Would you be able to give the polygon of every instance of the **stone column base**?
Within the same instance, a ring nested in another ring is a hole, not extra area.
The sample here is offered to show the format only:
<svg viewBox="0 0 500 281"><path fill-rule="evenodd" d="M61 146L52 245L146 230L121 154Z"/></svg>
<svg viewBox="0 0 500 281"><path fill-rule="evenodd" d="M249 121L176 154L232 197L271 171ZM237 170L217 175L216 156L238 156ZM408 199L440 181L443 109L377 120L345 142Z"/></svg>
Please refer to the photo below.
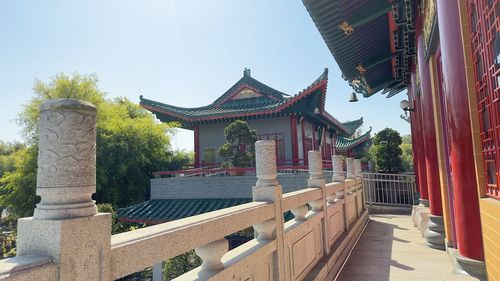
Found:
<svg viewBox="0 0 500 281"><path fill-rule="evenodd" d="M429 200L427 199L419 199L420 204L426 207L429 207Z"/></svg>
<svg viewBox="0 0 500 281"><path fill-rule="evenodd" d="M413 205L412 207L412 211L411 215L413 223L415 227L419 228L419 224L420 212L423 210L430 210L422 204L418 204L420 205Z"/></svg>
<svg viewBox="0 0 500 281"><path fill-rule="evenodd" d="M421 232L421 236L424 237L424 233L427 226L429 220L430 210L429 208L423 207L424 208L420 208L418 213L417 220L417 227L420 231Z"/></svg>
<svg viewBox="0 0 500 281"><path fill-rule="evenodd" d="M486 280L486 271L485 262L476 260L461 256L458 251L454 251L455 258L457 263L463 271L464 271L469 275L473 277L475 277L481 280Z"/></svg>
<svg viewBox="0 0 500 281"><path fill-rule="evenodd" d="M429 221L425 230L424 236L429 246L436 249L445 250L445 234L443 218L442 216L436 216L429 214Z"/></svg>
<svg viewBox="0 0 500 281"><path fill-rule="evenodd" d="M78 218L55 220L46 220L30 218L22 218L18 220L17 255L32 255L49 256L53 258L57 267L56 272L57 280L73 280L77 281L92 280L109 280L111 275L110 268L111 254L110 250L111 246L111 214L105 213L100 213L93 216Z"/></svg>
<svg viewBox="0 0 500 281"><path fill-rule="evenodd" d="M449 256L452 261L454 268L454 273L471 276L478 279L482 281L487 281L485 262L476 260L461 256L457 249L448 247L447 250Z"/></svg>

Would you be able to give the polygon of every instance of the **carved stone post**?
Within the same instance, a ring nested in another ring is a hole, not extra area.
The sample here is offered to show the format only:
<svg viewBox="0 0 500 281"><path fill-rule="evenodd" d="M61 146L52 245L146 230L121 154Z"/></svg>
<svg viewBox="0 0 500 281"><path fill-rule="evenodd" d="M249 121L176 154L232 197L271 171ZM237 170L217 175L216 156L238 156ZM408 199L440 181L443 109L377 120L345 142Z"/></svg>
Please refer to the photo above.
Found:
<svg viewBox="0 0 500 281"><path fill-rule="evenodd" d="M95 158L96 136L96 108L90 103L70 99L48 100L41 105L39 150L36 194L42 197L34 212L34 217L18 219L18 227L17 254L51 256L56 264L56 280L110 280L110 258L111 214L97 214L96 206L90 195L95 192L96 176Z"/></svg>
<svg viewBox="0 0 500 281"><path fill-rule="evenodd" d="M343 170L343 165L344 157L341 155L333 155L332 158L333 170L333 174L332 181L337 182L344 182L345 180L345 174ZM336 193L335 203L336 202L340 200L344 198L345 191L340 191Z"/></svg>
<svg viewBox="0 0 500 281"><path fill-rule="evenodd" d="M325 186L325 180L323 175L323 171L321 155L320 151L316 150L312 150L308 152L309 170L308 188L321 188L324 192ZM325 201L326 194L324 194L321 200L317 200L309 203L313 211L321 211L323 207L324 199Z"/></svg>
<svg viewBox="0 0 500 281"><path fill-rule="evenodd" d="M361 159L355 159L353 160L354 168L354 173L356 177L361 178L362 176L362 170Z"/></svg>
<svg viewBox="0 0 500 281"><path fill-rule="evenodd" d="M332 181L343 182L345 181L345 175L343 169L343 163L344 159L342 155L333 155L332 158L333 170L333 174Z"/></svg>
<svg viewBox="0 0 500 281"><path fill-rule="evenodd" d="M282 189L277 180L277 175L275 142L272 140L261 140L256 142L255 148L256 158L256 172L257 180L256 185L252 189L252 193L253 201L262 202L273 202L275 207L274 219L266 221L254 226L254 229L257 233L257 240L262 241L276 239L277 245L277 252L274 256L274 268L278 269L274 273L274 280L286 280L285 269L284 227L283 213L281 205L282 201Z"/></svg>
<svg viewBox="0 0 500 281"><path fill-rule="evenodd" d="M95 203L90 197L96 190L96 109L93 105L75 100L56 100L43 103L40 107L40 132L36 194L40 196L41 200L34 212L34 217L38 219L58 219L91 216L98 212Z"/></svg>
<svg viewBox="0 0 500 281"><path fill-rule="evenodd" d="M346 158L346 164L347 176L346 174L347 179L355 179L356 177L355 173L354 172L354 167L353 158Z"/></svg>
<svg viewBox="0 0 500 281"><path fill-rule="evenodd" d="M313 212L323 212L323 219L321 224L323 235L323 247L325 255L328 255L330 250L329 245L328 222L329 215L328 214L328 209L325 205L326 199L326 182L324 178L323 171L322 159L320 151L316 150L308 151L309 171L308 188L320 188L322 191L322 197L321 199L310 202L309 203Z"/></svg>

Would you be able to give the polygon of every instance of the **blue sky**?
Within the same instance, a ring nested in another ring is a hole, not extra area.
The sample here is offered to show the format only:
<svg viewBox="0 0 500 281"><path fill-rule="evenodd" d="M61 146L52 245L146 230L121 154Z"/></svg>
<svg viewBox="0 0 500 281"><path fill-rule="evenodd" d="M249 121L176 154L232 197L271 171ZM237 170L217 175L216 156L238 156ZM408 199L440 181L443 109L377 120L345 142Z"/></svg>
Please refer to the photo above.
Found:
<svg viewBox="0 0 500 281"><path fill-rule="evenodd" d="M19 130L13 121L23 105L33 96L32 87L36 78L45 81L58 72L96 73L100 80L99 87L111 97L124 96L138 103L140 94L147 98L180 106L193 107L209 104L242 77L243 68L251 68L253 77L274 88L292 95L297 93L317 78L326 66L330 69L326 109L342 122L364 116L366 130L372 125L374 133L388 126L404 134L410 134L409 124L400 119L399 102L407 96L403 93L389 99L379 94L367 99L358 96L359 102L350 104L347 100L351 89L344 80L332 56L300 0L270 0L238 1L233 0L123 1L82 0L78 1L21 1L0 1L0 140L22 140ZM193 149L193 133L180 131L173 140L174 148Z"/></svg>

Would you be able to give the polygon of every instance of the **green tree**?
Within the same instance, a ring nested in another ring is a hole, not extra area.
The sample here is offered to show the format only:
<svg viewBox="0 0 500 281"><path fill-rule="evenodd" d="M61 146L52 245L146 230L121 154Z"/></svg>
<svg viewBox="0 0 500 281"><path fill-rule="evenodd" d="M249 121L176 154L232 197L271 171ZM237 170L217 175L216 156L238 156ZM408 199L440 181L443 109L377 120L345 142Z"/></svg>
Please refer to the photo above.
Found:
<svg viewBox="0 0 500 281"><path fill-rule="evenodd" d="M93 198L99 203L111 203L114 208L127 206L148 199L149 195L150 178L153 171L175 169L188 164L190 160L188 153L178 153L171 150L169 137L173 132L174 124L157 123L154 116L137 105L124 98L106 99L104 93L99 90L97 77L93 75L84 76L77 74L70 75L58 74L47 83L37 80L33 88L35 95L24 107L17 120L23 131L26 143L30 146L16 159L14 170L5 174L0 180L0 206L9 207L10 211L19 216L28 216L32 214L36 201L35 195L38 140L39 107L42 102L49 99L66 98L80 99L93 103L97 109L97 153L96 157L97 179L97 191Z"/></svg>
<svg viewBox="0 0 500 281"><path fill-rule="evenodd" d="M395 173L403 171L404 169L402 161L402 151L400 147L402 143L402 139L399 133L394 130L389 128L385 128L385 129L377 133L373 139L373 151L375 155L378 167L382 171Z"/></svg>
<svg viewBox="0 0 500 281"><path fill-rule="evenodd" d="M14 171L14 165L20 154L18 151L23 150L27 147L23 144L18 142L8 143L9 142L0 141L0 177L1 179L6 172Z"/></svg>
<svg viewBox="0 0 500 281"><path fill-rule="evenodd" d="M223 167L250 167L253 159L255 147L255 143L257 139L256 131L251 129L245 121L237 120L225 127L224 131L227 142L218 149L218 154L222 157L226 159L223 164Z"/></svg>
<svg viewBox="0 0 500 281"><path fill-rule="evenodd" d="M406 136L402 136L402 143L400 147L402 151L402 158L403 166L405 171L413 170L414 169L412 145L411 135L404 135Z"/></svg>
<svg viewBox="0 0 500 281"><path fill-rule="evenodd" d="M165 280L171 280L197 267L201 265L202 261L196 254L194 250L193 250L170 259L166 261L163 269L163 276Z"/></svg>

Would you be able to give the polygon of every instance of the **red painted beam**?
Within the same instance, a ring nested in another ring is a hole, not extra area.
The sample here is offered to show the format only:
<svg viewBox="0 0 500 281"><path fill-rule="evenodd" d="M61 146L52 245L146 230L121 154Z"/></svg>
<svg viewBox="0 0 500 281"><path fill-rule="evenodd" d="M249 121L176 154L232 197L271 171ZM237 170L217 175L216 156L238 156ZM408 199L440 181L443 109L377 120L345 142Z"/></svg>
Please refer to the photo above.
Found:
<svg viewBox="0 0 500 281"><path fill-rule="evenodd" d="M194 166L195 168L199 168L201 166L200 157L200 153L199 134L199 127L198 125L194 125L193 129L194 131Z"/></svg>

